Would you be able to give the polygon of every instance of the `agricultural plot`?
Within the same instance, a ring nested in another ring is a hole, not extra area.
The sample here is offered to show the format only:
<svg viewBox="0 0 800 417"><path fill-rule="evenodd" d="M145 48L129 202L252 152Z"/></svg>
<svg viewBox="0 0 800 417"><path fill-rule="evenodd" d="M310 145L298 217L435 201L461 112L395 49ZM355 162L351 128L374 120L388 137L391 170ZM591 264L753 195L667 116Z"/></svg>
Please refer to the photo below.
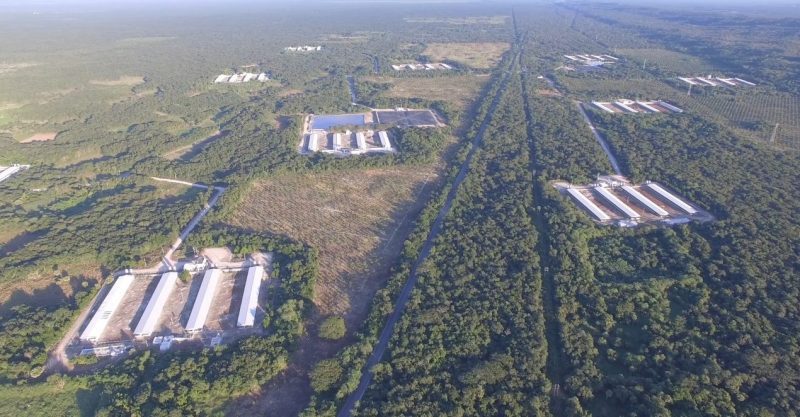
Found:
<svg viewBox="0 0 800 417"><path fill-rule="evenodd" d="M639 185L631 184L626 178L619 176L602 176L592 185L575 185L558 182L554 183L555 188L563 195L570 198L580 208L588 213L593 220L600 224L633 227L642 224L660 224L671 225L697 221L705 222L714 219L709 213L660 185L649 181Z"/></svg>
<svg viewBox="0 0 800 417"><path fill-rule="evenodd" d="M487 77L472 75L454 75L454 76L430 78L384 77L370 77L365 80L370 83L389 84L389 89L383 93L383 96L391 98L406 98L410 99L417 98L434 101L445 101L452 104L460 110L466 109L473 100L488 79Z"/></svg>
<svg viewBox="0 0 800 417"><path fill-rule="evenodd" d="M480 69L488 69L494 67L499 61L501 57L509 47L508 43L493 43L429 43L423 53L431 61L436 62L453 61L471 68Z"/></svg>
<svg viewBox="0 0 800 417"><path fill-rule="evenodd" d="M643 101L637 100L620 99L612 102L605 102L593 101L592 104L599 109L607 113L639 114L656 113L683 113L683 109L662 100Z"/></svg>

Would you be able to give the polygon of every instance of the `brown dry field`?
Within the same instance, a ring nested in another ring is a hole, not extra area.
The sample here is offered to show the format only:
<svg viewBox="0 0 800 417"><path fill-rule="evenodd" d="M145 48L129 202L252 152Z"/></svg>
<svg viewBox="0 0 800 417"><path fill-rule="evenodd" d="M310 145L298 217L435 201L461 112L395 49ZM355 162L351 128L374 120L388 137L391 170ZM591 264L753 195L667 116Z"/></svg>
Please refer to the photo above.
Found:
<svg viewBox="0 0 800 417"><path fill-rule="evenodd" d="M509 43L430 43L423 52L432 62L439 62L449 60L455 61L476 69L486 69L494 67L499 61L503 53L509 48Z"/></svg>
<svg viewBox="0 0 800 417"><path fill-rule="evenodd" d="M117 79L101 80L92 80L88 82L93 85L110 86L134 86L140 84L144 82L144 78L141 76L121 76Z"/></svg>
<svg viewBox="0 0 800 417"><path fill-rule="evenodd" d="M423 187L435 180L437 173L433 166L425 167L400 167L278 177L256 183L230 221L232 225L252 230L283 234L306 243L319 251L320 273L316 289L315 302L320 314L363 315L367 302L362 296L375 290L380 285L375 285L376 273L386 271L386 260L395 258L404 240L398 230L409 222L410 213L420 209L423 203L416 200Z"/></svg>
<svg viewBox="0 0 800 417"><path fill-rule="evenodd" d="M44 132L40 133L36 133L20 141L20 143L28 143L35 142L50 141L56 139L58 132Z"/></svg>
<svg viewBox="0 0 800 417"><path fill-rule="evenodd" d="M312 393L307 374L319 360L330 357L352 340L353 332L359 330L375 292L385 284L391 266L396 260L419 212L439 179L438 164L424 167L397 167L278 177L256 183L229 222L233 225L257 231L284 234L318 249L320 271L315 292L315 308L307 326L307 334L302 337L286 371L274 379L258 393L238 399L228 405L228 414L242 416L295 415L304 408ZM348 335L341 341L326 341L317 337L317 329L321 320L331 315L341 315L346 319Z"/></svg>
<svg viewBox="0 0 800 417"><path fill-rule="evenodd" d="M429 100L441 100L450 102L462 110L466 109L473 101L482 88L490 78L471 75L460 75L460 76L425 78L369 77L367 81L378 83L388 83L392 85L389 91L384 94L389 97L406 98L419 98Z"/></svg>

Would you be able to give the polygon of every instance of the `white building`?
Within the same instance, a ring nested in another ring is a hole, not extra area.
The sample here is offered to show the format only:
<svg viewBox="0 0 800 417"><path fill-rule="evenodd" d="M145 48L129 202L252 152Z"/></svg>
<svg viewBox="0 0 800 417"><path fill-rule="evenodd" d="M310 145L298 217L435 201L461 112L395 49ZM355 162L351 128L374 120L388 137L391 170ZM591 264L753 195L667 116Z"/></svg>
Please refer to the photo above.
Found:
<svg viewBox="0 0 800 417"><path fill-rule="evenodd" d="M210 269L205 272L200 289L196 298L185 329L188 332L197 332L202 330L206 321L207 317L215 295L217 286L222 274L221 269Z"/></svg>
<svg viewBox="0 0 800 417"><path fill-rule="evenodd" d="M249 268L245 287L237 321L237 327L250 327L254 325L256 312L258 304L259 293L262 279L264 274L264 270L262 266L258 265Z"/></svg>
<svg viewBox="0 0 800 417"><path fill-rule="evenodd" d="M697 210L657 184L652 182L647 184L648 189L649 188L657 194L665 199L685 212L691 215L697 213Z"/></svg>
<svg viewBox="0 0 800 417"><path fill-rule="evenodd" d="M21 165L16 165L16 164L2 170L0 173L0 182L1 182L9 178L13 175L20 171L22 167Z"/></svg>
<svg viewBox="0 0 800 417"><path fill-rule="evenodd" d="M608 189L604 187L596 187L593 189L597 192L618 209L624 213L628 217L632 219L636 219L641 217L638 213L629 206L622 201Z"/></svg>
<svg viewBox="0 0 800 417"><path fill-rule="evenodd" d="M357 132L356 135L357 146L359 150L366 151L367 147L365 134L362 132Z"/></svg>
<svg viewBox="0 0 800 417"><path fill-rule="evenodd" d="M577 200L581 205L592 213L597 219L601 221L605 221L610 220L610 216L604 212L595 204L585 196L578 190L573 188L568 188L567 192Z"/></svg>
<svg viewBox="0 0 800 417"><path fill-rule="evenodd" d="M122 275L116 278L111 288L103 301L84 330L79 337L82 341L94 343L98 341L109 322L112 316L119 306L127 291L134 279L134 275Z"/></svg>
<svg viewBox="0 0 800 417"><path fill-rule="evenodd" d="M144 312L134 331L134 336L139 337L146 337L151 335L155 330L167 301L176 284L178 276L177 272L172 271L163 274L160 279L158 284L146 307Z"/></svg>
<svg viewBox="0 0 800 417"><path fill-rule="evenodd" d="M378 132L381 144L384 150L392 150L392 146L387 133L386 131L380 131Z"/></svg>
<svg viewBox="0 0 800 417"><path fill-rule="evenodd" d="M656 214L660 216L668 216L669 213L659 206L654 202L642 194L637 190L630 186L625 185L625 186L620 187L640 203L649 209Z"/></svg>

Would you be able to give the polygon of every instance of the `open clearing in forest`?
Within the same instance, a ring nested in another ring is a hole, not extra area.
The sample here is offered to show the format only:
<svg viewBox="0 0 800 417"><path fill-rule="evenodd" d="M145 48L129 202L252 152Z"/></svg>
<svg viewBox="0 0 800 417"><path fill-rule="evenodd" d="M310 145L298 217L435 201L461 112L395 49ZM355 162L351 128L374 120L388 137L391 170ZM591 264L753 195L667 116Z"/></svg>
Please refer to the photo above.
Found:
<svg viewBox="0 0 800 417"><path fill-rule="evenodd" d="M302 337L286 371L272 381L258 394L238 400L229 405L229 414L243 416L280 415L296 415L312 395L307 374L319 360L330 357L345 344L352 341L352 334L360 328L376 291L384 285L389 276L389 269L401 252L403 243L412 229L415 218L435 186L439 174L435 165L346 171L278 177L255 183L230 221L232 225L259 232L282 234L306 243L319 250L319 272L315 295L315 307L307 327L307 334ZM340 315L346 319L348 335L340 341L328 341L317 338L317 328L322 319L331 315Z"/></svg>
<svg viewBox="0 0 800 417"><path fill-rule="evenodd" d="M418 98L428 100L439 100L448 102L454 105L460 110L464 110L474 99L488 80L488 77L469 75L461 75L445 77L422 78L369 77L365 80L381 84L388 83L392 86L384 95L388 97L401 98Z"/></svg>
<svg viewBox="0 0 800 417"><path fill-rule="evenodd" d="M41 142L50 141L56 139L58 132L44 132L40 133L36 133L20 141L20 143L24 143Z"/></svg>
<svg viewBox="0 0 800 417"><path fill-rule="evenodd" d="M422 54L428 57L430 61L439 62L454 61L476 69L488 69L494 67L499 61L502 55L509 47L509 43L495 42L493 43L487 42L485 43L434 43L428 44Z"/></svg>
<svg viewBox="0 0 800 417"><path fill-rule="evenodd" d="M89 81L90 84L104 86L134 86L140 84L144 82L144 78L141 76L133 76L128 75L122 76L116 79L98 80L93 80Z"/></svg>

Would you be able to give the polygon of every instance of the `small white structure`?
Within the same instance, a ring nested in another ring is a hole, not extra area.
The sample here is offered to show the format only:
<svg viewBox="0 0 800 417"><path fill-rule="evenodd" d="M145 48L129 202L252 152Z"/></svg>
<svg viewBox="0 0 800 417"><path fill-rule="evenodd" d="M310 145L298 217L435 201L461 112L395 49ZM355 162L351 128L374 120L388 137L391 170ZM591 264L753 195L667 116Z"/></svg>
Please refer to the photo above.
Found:
<svg viewBox="0 0 800 417"><path fill-rule="evenodd" d="M683 109L677 107L665 101L658 101L657 104L666 108L671 111L678 113L683 113Z"/></svg>
<svg viewBox="0 0 800 417"><path fill-rule="evenodd" d="M636 200L656 214L660 216L667 216L670 214L654 202L642 194L637 190L630 186L625 185L621 187L627 193Z"/></svg>
<svg viewBox="0 0 800 417"><path fill-rule="evenodd" d="M652 182L647 184L648 187L660 196L664 198L688 214L692 215L697 213L697 210L657 184Z"/></svg>
<svg viewBox="0 0 800 417"><path fill-rule="evenodd" d="M604 212L595 204L585 196L578 190L573 188L568 188L567 192L576 199L579 203L593 214L597 219L601 221L605 221L610 220L610 216Z"/></svg>
<svg viewBox="0 0 800 417"><path fill-rule="evenodd" d="M221 74L219 75L218 75L214 82L215 83L223 83L228 81L230 77L230 76L226 74Z"/></svg>
<svg viewBox="0 0 800 417"><path fill-rule="evenodd" d="M156 288L147 305L143 314L134 331L134 336L139 337L147 337L152 334L158 324L161 315L168 299L176 284L178 276L176 271L167 272L162 275Z"/></svg>
<svg viewBox="0 0 800 417"><path fill-rule="evenodd" d="M661 110L653 106L652 107L653 102L637 101L636 100L636 104L656 113L661 113Z"/></svg>
<svg viewBox="0 0 800 417"><path fill-rule="evenodd" d="M80 336L80 340L85 342L96 343L99 339L114 313L119 306L128 289L133 282L135 276L127 274L117 277L105 298Z"/></svg>
<svg viewBox="0 0 800 417"><path fill-rule="evenodd" d="M325 138L323 133L312 132L309 136L308 148L310 152L315 152L319 150L321 141Z"/></svg>
<svg viewBox="0 0 800 417"><path fill-rule="evenodd" d="M269 79L267 75L267 74L262 72L262 73L259 74L257 78L257 81L262 82L264 82L268 80Z"/></svg>
<svg viewBox="0 0 800 417"><path fill-rule="evenodd" d="M603 110L608 113L616 113L616 111L612 108L610 103L593 101L592 104Z"/></svg>
<svg viewBox="0 0 800 417"><path fill-rule="evenodd" d="M639 213L638 213L629 206L622 201L615 195L611 191L604 187L598 186L593 189L597 192L618 209L631 219L637 219L641 217Z"/></svg>
<svg viewBox="0 0 800 417"><path fill-rule="evenodd" d="M237 322L237 327L250 327L254 325L261 283L264 273L264 268L259 265L248 268L248 274L238 317Z"/></svg>
<svg viewBox="0 0 800 417"><path fill-rule="evenodd" d="M286 51L297 52L303 52L320 51L322 50L322 46L313 46L306 45L302 46L292 46L284 48Z"/></svg>
<svg viewBox="0 0 800 417"><path fill-rule="evenodd" d="M218 283L222 274L221 269L208 269L205 273L188 321L185 330L191 333L197 332L202 330L211 307Z"/></svg>

